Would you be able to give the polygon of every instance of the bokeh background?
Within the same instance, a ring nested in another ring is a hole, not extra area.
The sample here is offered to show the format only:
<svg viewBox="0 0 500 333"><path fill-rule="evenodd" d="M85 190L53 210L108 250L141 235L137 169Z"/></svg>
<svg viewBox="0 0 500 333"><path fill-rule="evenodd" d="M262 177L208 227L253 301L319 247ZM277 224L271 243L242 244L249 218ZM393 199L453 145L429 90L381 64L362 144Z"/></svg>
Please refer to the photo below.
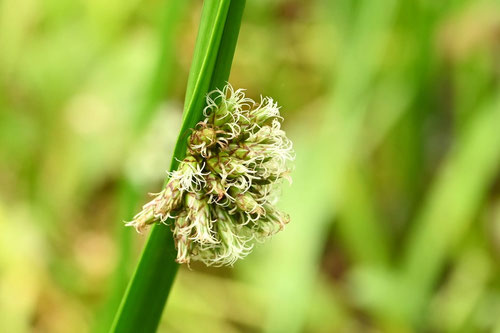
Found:
<svg viewBox="0 0 500 333"><path fill-rule="evenodd" d="M280 207L291 214L291 225L232 268L208 268L196 264L180 270L159 331L163 332L500 332L500 2L477 0L322 0L248 0L230 81L256 99L261 94L273 96L281 104L287 132L294 142L297 156L292 186L284 185ZM179 128L183 98L201 10L202 1L172 0L78 0L8 0L0 2L0 332L106 332L146 237L122 225L147 201L147 193L160 190Z"/></svg>

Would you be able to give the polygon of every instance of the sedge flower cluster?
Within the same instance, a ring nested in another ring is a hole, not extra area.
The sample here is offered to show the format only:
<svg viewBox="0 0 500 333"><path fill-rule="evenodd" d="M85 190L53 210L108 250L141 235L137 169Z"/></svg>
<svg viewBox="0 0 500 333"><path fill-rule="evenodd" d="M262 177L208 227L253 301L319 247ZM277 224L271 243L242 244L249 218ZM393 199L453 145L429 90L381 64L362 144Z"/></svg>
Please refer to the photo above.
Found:
<svg viewBox="0 0 500 333"><path fill-rule="evenodd" d="M208 265L231 265L237 260L246 256L252 248L254 241L262 241L280 231L289 221L288 215L275 209L277 184L283 179L290 180L287 162L293 159L292 143L281 128L282 118L277 104L272 98L266 97L257 102L247 97L242 89L235 90L228 84L221 90L216 90L207 95L207 105L204 111L204 120L197 124L189 137L186 157L181 161L177 170L170 173L167 185L128 223L139 231L156 222L166 222L170 218L176 222L171 224L177 250L177 262L189 264L193 260L199 260Z"/></svg>

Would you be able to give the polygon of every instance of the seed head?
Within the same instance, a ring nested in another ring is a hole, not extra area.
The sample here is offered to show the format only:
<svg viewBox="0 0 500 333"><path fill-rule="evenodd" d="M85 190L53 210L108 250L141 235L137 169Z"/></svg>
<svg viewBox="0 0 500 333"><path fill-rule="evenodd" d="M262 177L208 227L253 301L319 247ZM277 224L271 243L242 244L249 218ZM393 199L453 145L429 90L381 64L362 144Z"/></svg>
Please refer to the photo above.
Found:
<svg viewBox="0 0 500 333"><path fill-rule="evenodd" d="M176 171L169 173L170 178L164 189L154 197L128 224L141 231L151 224L159 221L168 223L168 217L175 220L171 225L177 250L177 262L189 264L193 260L199 260L208 265L231 265L251 252L253 240L262 241L283 229L289 221L288 215L275 209L271 203L275 201L275 189L282 179L290 180L290 170L286 164L294 158L292 144L281 127L282 118L277 103L270 97L261 98L260 103L246 97L243 89L234 90L229 84L221 90L216 90L208 94L204 111L205 119L196 125L190 135L186 155Z"/></svg>

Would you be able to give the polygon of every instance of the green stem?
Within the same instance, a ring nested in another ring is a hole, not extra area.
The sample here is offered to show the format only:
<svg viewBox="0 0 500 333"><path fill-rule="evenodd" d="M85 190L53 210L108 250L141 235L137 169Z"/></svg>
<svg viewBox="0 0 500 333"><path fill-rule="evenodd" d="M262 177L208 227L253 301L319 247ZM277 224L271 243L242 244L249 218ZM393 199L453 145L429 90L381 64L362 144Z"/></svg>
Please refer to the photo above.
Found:
<svg viewBox="0 0 500 333"><path fill-rule="evenodd" d="M186 150L186 136L190 128L194 127L201 119L206 95L209 91L222 86L228 78L245 3L245 0L205 0L186 93L183 122L175 148L170 170L178 168L178 161L185 157ZM158 326L163 309L171 289L178 267L175 261L176 253L173 237L170 228L162 224L158 224L153 227L135 272L130 282L114 321L111 332L154 332ZM217 75L214 74L217 69Z"/></svg>

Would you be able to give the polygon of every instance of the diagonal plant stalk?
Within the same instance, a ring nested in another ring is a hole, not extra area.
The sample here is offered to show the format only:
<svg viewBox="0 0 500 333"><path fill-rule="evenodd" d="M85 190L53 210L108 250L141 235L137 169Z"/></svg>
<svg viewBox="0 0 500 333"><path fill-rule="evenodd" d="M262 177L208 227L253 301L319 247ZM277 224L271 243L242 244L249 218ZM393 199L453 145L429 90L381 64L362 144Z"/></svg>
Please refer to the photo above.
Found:
<svg viewBox="0 0 500 333"><path fill-rule="evenodd" d="M499 142L498 124L500 123L500 94L496 94L470 121L463 135L451 151L440 172L420 213L417 217L418 222L405 250L402 269L402 282L406 292L397 296L404 299L404 306L397 309L404 315L406 320L418 324L430 293L444 267L444 263L452 248L466 233L488 189L500 167L500 147L491 142ZM475 162L474 171L470 171L470 160Z"/></svg>
<svg viewBox="0 0 500 333"><path fill-rule="evenodd" d="M188 130L195 126L197 122L201 120L206 94L213 89L223 86L228 79L240 26L245 0L206 0L204 3L198 35L189 77L185 101L183 120L171 164L170 171L175 170L178 166L178 161L185 156ZM170 228L162 224L158 224L153 227L142 254L138 265L130 282L114 321L111 332L154 332L158 325L179 265L175 262L176 254L173 237Z"/></svg>

